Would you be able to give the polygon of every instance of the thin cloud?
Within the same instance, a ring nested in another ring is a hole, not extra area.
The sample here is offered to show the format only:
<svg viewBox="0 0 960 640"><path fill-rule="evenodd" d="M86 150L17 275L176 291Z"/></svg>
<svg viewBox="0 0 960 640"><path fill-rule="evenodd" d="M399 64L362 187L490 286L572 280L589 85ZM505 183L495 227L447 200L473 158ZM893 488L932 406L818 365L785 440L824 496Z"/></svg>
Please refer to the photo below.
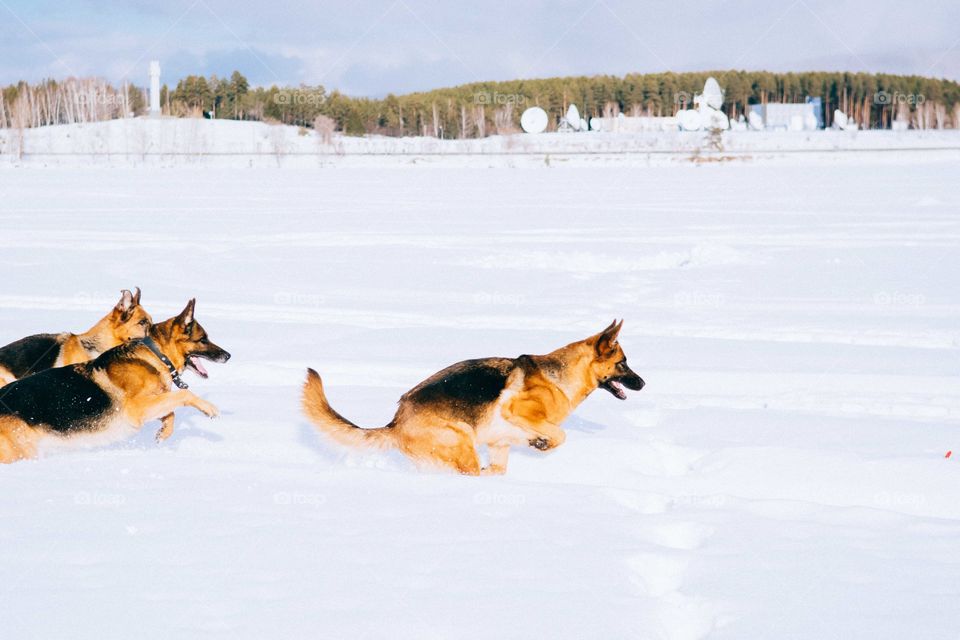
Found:
<svg viewBox="0 0 960 640"><path fill-rule="evenodd" d="M929 0L877 10L876 3L806 0L795 5L778 21L788 5L750 0L705 3L699 1L634 3L627 0L605 0L579 19L589 4L580 1L456 3L433 0L405 0L391 9L391 0L314 3L239 3L226 0L182 0L166 3L109 0L68 4L40 0L3 0L36 37L14 19L0 20L0 84L67 75L64 64L79 74L118 80L130 69L130 80L144 84L148 59L161 59L168 84L189 73L226 75L238 68L255 84L321 84L353 94L378 96L483 80L678 70L737 68L782 70L839 69L960 77L960 52L953 27L960 22L960 5Z"/></svg>

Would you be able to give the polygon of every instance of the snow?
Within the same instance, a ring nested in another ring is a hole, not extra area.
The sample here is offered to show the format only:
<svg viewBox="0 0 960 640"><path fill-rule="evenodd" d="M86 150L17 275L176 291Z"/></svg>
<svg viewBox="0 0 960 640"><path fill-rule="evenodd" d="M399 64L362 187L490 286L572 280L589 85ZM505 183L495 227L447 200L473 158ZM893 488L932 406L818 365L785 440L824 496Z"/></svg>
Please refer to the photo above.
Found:
<svg viewBox="0 0 960 640"><path fill-rule="evenodd" d="M960 475L958 423L960 205L955 162L919 154L878 164L854 156L831 166L764 163L519 170L443 168L285 169L46 167L32 163L0 170L0 341L41 331L86 329L114 303L120 288L143 287L143 303L157 320L172 315L196 295L198 319L233 359L210 367L210 380L188 376L192 389L224 412L216 422L184 408L170 441L153 445L154 424L129 441L106 448L62 452L1 468L0 609L5 637L667 638L954 638L960 618ZM614 317L626 318L621 343L648 387L621 402L599 390L566 422L568 441L554 452L514 451L507 476L475 478L417 471L400 455L345 453L321 439L298 413L299 388L308 365L322 372L333 407L361 425L382 426L404 390L451 362L474 357L544 352L602 329Z"/></svg>
<svg viewBox="0 0 960 640"><path fill-rule="evenodd" d="M683 164L721 161L811 163L817 164L845 162L852 157L862 163L898 163L906 154L912 162L960 160L960 130L893 131L727 131L722 136L722 151L713 150L704 132L654 131L631 133L595 132L498 135L480 139L442 140L433 137L335 136L327 143L311 129L258 122L167 118L134 118L94 123L44 127L24 130L22 141L17 130L0 130L0 166L143 166L281 167L292 168L343 167L359 168L424 164L443 167L638 166Z"/></svg>

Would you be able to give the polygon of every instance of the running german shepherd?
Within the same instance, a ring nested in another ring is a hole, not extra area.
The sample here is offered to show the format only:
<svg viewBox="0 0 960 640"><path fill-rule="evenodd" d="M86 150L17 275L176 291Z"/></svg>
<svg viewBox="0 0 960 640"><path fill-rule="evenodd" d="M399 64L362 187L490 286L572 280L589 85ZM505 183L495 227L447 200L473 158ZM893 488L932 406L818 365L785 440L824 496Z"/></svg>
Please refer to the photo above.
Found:
<svg viewBox="0 0 960 640"><path fill-rule="evenodd" d="M83 334L64 333L56 334L39 334L27 337L0 348L0 387L13 381L39 371L88 361L108 350L130 340L146 337L152 323L151 317L140 305L141 290L135 287L135 294L123 289L121 298L113 310Z"/></svg>
<svg viewBox="0 0 960 640"><path fill-rule="evenodd" d="M16 381L0 389L0 464L39 456L45 448L70 447L113 442L132 435L149 420L161 419L163 427L157 437L162 440L173 432L174 409L190 405L212 418L218 415L217 407L187 390L179 375L188 368L205 379L208 375L198 358L204 358L216 362L226 362L231 355L211 342L205 331L194 318L195 300L191 300L178 316L152 326L148 336L111 349L89 362L45 370ZM170 390L175 383L180 390Z"/></svg>
<svg viewBox="0 0 960 640"><path fill-rule="evenodd" d="M624 353L617 340L623 322L613 323L599 334L563 347L547 355L524 355L517 358L492 358L463 361L438 372L403 395L394 419L385 427L368 429L358 427L333 410L327 401L320 376L309 368L302 398L305 413L319 430L341 444L378 449L397 448L418 463L446 467L470 475L506 473L509 446L531 446L543 452L564 443L565 434L559 425L594 389L603 388L621 400L626 399L625 389L641 390L645 382L628 367ZM482 469L477 445L488 445L490 464Z"/></svg>

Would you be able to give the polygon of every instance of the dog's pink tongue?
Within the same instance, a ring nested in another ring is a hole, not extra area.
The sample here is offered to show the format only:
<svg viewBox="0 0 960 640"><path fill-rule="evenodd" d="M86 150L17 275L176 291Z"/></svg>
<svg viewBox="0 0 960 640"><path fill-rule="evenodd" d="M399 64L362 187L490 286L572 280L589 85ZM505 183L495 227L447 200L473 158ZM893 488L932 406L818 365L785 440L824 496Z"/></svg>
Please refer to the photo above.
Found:
<svg viewBox="0 0 960 640"><path fill-rule="evenodd" d="M191 357L191 363L197 370L200 374L204 376L209 375L205 369L198 358L194 357Z"/></svg>

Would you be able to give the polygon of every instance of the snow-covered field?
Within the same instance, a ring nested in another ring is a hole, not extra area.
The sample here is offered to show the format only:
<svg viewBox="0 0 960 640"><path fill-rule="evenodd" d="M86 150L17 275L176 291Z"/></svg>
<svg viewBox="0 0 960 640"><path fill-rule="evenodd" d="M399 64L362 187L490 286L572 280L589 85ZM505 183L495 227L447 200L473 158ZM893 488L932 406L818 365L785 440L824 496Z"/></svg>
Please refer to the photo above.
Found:
<svg viewBox="0 0 960 640"><path fill-rule="evenodd" d="M960 624L960 488L960 437L960 286L960 202L956 163L929 157L923 163L785 166L768 164L536 170L416 169L8 168L0 173L0 342L43 330L84 330L112 305L122 287L142 286L144 305L161 320L196 295L198 320L234 358L191 387L224 411L218 422L184 409L172 439L156 447L151 427L136 439L107 449L68 452L0 468L0 636L7 638L707 638L956 638ZM471 478L418 472L398 454L346 455L322 441L298 412L299 387L308 364L324 374L333 407L363 426L386 424L401 393L432 372L464 358L544 352L602 329L614 316L626 318L621 343L647 387L624 402L598 391L567 422L568 441L553 453L514 452L506 477Z"/></svg>

